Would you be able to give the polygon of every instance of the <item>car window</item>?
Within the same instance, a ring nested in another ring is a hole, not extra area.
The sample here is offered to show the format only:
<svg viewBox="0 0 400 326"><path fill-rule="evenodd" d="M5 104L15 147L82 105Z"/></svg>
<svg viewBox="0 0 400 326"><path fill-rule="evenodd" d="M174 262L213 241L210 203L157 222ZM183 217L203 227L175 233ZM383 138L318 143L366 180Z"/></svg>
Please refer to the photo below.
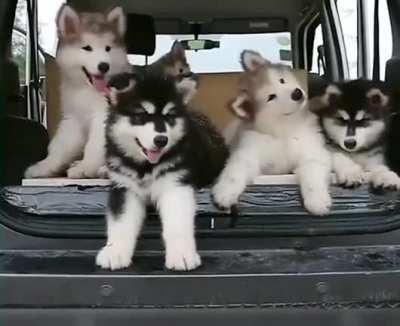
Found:
<svg viewBox="0 0 400 326"><path fill-rule="evenodd" d="M280 33L242 34L225 34L199 35L199 38L204 38L214 40L220 42L220 48L208 50L192 51L186 51L187 58L190 63L193 70L198 73L212 73L237 72L242 70L239 59L242 49L250 49L258 51L272 61L292 66L292 62L290 56L288 59L287 55L291 49L291 40L289 31ZM194 35L157 35L156 40L156 49L154 55L147 58L149 64L155 61L169 51L174 41L177 40L192 39ZM129 55L129 61L133 64L144 65L146 61L145 56L135 55Z"/></svg>
<svg viewBox="0 0 400 326"><path fill-rule="evenodd" d="M350 78L354 79L358 77L358 57L357 40L358 36L357 31L357 0L337 0L337 8L342 28L346 51L347 58Z"/></svg>
<svg viewBox="0 0 400 326"><path fill-rule="evenodd" d="M387 60L391 58L392 56L393 47L392 30L387 2L385 1L379 1L379 20L380 42L379 46L380 52L380 76L382 80L385 78L385 69ZM368 64L369 74L372 78L373 62L374 38L374 1L366 1L366 20L368 52L371 59Z"/></svg>
<svg viewBox="0 0 400 326"><path fill-rule="evenodd" d="M18 66L19 72L19 76L21 84L25 83L26 54L27 38L26 39L27 22L27 5L26 0L19 0L17 4L13 30L12 35L12 56L13 60Z"/></svg>
<svg viewBox="0 0 400 326"><path fill-rule="evenodd" d="M313 46L312 61L312 63L311 72L316 73L320 75L324 74L324 70L323 69L321 60L325 60L319 56L319 50L322 45L323 47L323 42L322 27L320 23L316 28L315 31Z"/></svg>

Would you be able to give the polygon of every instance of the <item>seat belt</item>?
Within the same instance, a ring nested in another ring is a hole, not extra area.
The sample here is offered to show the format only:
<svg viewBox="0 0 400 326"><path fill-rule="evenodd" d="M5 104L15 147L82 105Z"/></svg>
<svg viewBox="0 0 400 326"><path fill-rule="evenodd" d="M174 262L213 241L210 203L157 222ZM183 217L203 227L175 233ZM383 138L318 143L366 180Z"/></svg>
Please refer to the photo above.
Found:
<svg viewBox="0 0 400 326"><path fill-rule="evenodd" d="M373 79L376 80L380 80L380 38L379 17L379 0L375 0L374 11L374 49L373 54L374 52L373 69Z"/></svg>

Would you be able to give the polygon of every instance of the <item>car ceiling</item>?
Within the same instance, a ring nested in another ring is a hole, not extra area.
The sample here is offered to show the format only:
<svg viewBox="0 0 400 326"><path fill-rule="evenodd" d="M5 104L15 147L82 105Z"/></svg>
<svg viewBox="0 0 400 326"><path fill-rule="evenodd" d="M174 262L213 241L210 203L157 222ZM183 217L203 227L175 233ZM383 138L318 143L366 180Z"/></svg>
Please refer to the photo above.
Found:
<svg viewBox="0 0 400 326"><path fill-rule="evenodd" d="M208 21L213 18L254 18L261 17L265 18L269 17L284 18L288 19L290 26L301 20L306 12L315 7L321 0L275 0L271 1L265 0L185 0L160 0L156 1L146 0L69 0L68 2L77 9L83 11L88 11L105 10L117 5L121 5L127 13L140 13L152 15L155 19L176 18L188 21Z"/></svg>

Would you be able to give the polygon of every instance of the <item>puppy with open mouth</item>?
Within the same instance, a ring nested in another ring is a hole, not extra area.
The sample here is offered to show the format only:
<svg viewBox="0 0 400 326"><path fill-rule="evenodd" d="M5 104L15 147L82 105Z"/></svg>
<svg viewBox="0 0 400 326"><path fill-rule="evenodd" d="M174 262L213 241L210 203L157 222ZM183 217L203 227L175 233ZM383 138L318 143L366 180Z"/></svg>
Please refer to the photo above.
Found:
<svg viewBox="0 0 400 326"><path fill-rule="evenodd" d="M162 224L165 247L165 265L168 269L179 270L192 270L202 263L197 252L194 234L194 220L196 209L195 190L212 184L224 166L228 153L222 137L205 117L187 109L188 98L174 78L167 78L162 74L154 74L150 72L138 75L123 74L112 79L110 83L112 87L109 114L106 125L106 159L109 177L112 183L107 212L107 243L99 253L96 262L101 267L114 270L130 266L136 243L146 212L146 205L151 202L158 210Z"/></svg>
<svg viewBox="0 0 400 326"><path fill-rule="evenodd" d="M26 178L52 177L66 175L70 178L94 178L103 176L104 159L105 151L104 121L106 117L108 104L106 98L109 94L109 88L107 84L112 75L131 71L131 67L128 62L124 40L126 29L126 19L121 7L117 7L110 11L85 13L76 11L68 5L62 5L57 17L57 25L59 41L56 58L60 73L60 108L62 117L57 130L48 148L48 157L28 168L25 173Z"/></svg>

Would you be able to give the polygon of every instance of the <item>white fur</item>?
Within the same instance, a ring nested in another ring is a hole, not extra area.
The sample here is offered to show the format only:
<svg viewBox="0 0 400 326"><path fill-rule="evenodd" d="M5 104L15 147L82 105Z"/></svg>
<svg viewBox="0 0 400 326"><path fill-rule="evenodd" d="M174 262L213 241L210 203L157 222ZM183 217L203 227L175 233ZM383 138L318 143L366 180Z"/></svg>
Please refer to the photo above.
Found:
<svg viewBox="0 0 400 326"><path fill-rule="evenodd" d="M335 118L327 117L322 118L322 124L330 138L344 150L350 152L356 152L362 149L368 148L372 143L374 143L384 130L385 128L385 123L380 120L371 120L369 127L360 128L360 127L356 129L356 134L353 136L347 136L347 126L339 125L335 120ZM349 139L354 139L356 142L356 146L350 150L345 147L344 142Z"/></svg>
<svg viewBox="0 0 400 326"><path fill-rule="evenodd" d="M64 44L62 40L56 58L61 73L60 100L62 119L56 133L49 146L47 158L28 168L24 175L29 178L57 176L63 173L73 161L83 155L82 160L76 163L67 171L67 175L72 178L91 178L101 176L100 170L104 164L104 121L108 104L105 97L97 91L88 81L82 70L84 66L90 74L98 74L98 63L103 62L109 63L110 68L106 76L130 70L125 49L114 44L115 35L111 33L95 34L81 31L81 38L77 41ZM59 18L59 29L62 30L63 18L66 14L70 15L71 8L64 9ZM86 51L81 48L89 44L94 51ZM106 53L105 46L111 46L111 50Z"/></svg>
<svg viewBox="0 0 400 326"><path fill-rule="evenodd" d="M107 16L107 21L110 22L116 22L119 35L121 36L125 35L127 26L126 20L122 7L118 6L117 6L110 11Z"/></svg>
<svg viewBox="0 0 400 326"><path fill-rule="evenodd" d="M99 253L96 260L97 264L104 268L118 269L129 266L132 258L144 215L145 205L148 200L155 203L159 211L163 229L163 237L166 249L165 264L168 269L179 270L191 270L201 265L201 259L197 252L194 234L194 222L196 207L194 188L180 184L181 172L168 173L164 176L158 177L159 172L167 167L165 163L154 169L152 173L140 181L132 175L128 177L118 173L110 172L110 177L114 183L129 188L131 196L127 199L124 211L119 217L108 215L107 223L108 237L107 244Z"/></svg>
<svg viewBox="0 0 400 326"><path fill-rule="evenodd" d="M146 157L142 150L134 139L138 139L141 145L146 149L154 149L154 138L159 135L164 135L168 137L168 144L162 149L162 153L168 152L181 138L184 132L184 124L181 118L176 119L176 125L172 127L166 124L166 132L157 132L153 122L149 122L143 125L132 125L127 117L121 117L118 122L113 125L112 130L113 137L121 148L124 148L129 156L140 162L146 161Z"/></svg>
<svg viewBox="0 0 400 326"><path fill-rule="evenodd" d="M138 236L140 232L145 215L145 205L142 199L133 191L127 191L123 211L119 216L115 216L110 212L107 213L107 244L101 249L96 258L96 264L105 269L115 270L127 267L131 264L131 260L134 252Z"/></svg>
<svg viewBox="0 0 400 326"><path fill-rule="evenodd" d="M387 95L383 94L381 90L377 88L373 88L369 90L366 95L367 98L370 99L375 96L378 95L380 99L380 101L379 105L383 107L387 106L388 102L389 102L389 98Z"/></svg>
<svg viewBox="0 0 400 326"><path fill-rule="evenodd" d="M238 202L239 197L247 185L253 182L254 178L260 174L277 174L296 173L299 181L305 207L311 214L322 215L328 214L331 204L331 198L329 192L329 177L331 169L331 157L324 145L324 138L319 132L319 126L317 117L307 109L307 101L296 102L289 98L294 89L301 88L296 79L290 71L267 67L265 71L268 82L253 90L257 107L254 122L250 129L250 125L239 134L239 141L212 191L216 203L220 206L228 209ZM267 101L270 94L277 94L276 100ZM279 81L283 78L285 82L283 85Z"/></svg>
<svg viewBox="0 0 400 326"><path fill-rule="evenodd" d="M245 70L253 71L257 69L261 66L266 64L269 63L266 59L261 56L258 52L249 50L245 50L242 54L242 65Z"/></svg>
<svg viewBox="0 0 400 326"><path fill-rule="evenodd" d="M357 153L333 150L333 170L338 180L338 183L347 186L357 186L364 182L369 182L375 188L381 187L384 188L390 188L396 190L400 190L400 177L394 172L389 169L385 162L381 146L370 151ZM366 172L370 172L369 177Z"/></svg>

